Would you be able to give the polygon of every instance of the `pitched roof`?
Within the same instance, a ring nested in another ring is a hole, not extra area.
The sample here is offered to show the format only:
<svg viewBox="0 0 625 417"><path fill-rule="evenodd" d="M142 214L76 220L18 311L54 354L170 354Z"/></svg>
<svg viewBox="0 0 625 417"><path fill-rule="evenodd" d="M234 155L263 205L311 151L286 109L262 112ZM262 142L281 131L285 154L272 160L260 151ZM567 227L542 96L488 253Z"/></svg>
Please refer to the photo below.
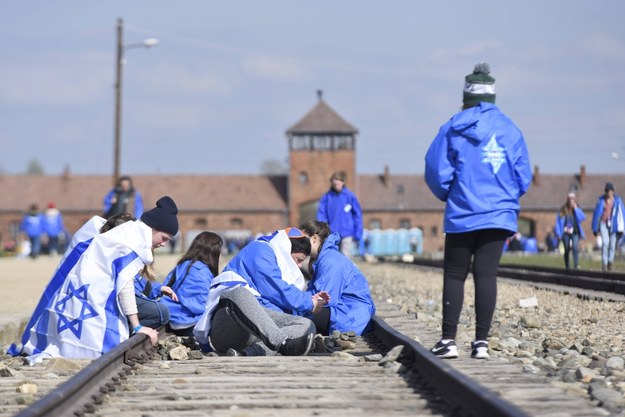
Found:
<svg viewBox="0 0 625 417"><path fill-rule="evenodd" d="M176 202L181 211L209 210L220 211L286 211L286 176L239 175L132 175L134 187L141 192L146 208L154 207L156 200L163 195L170 195ZM0 177L0 195L4 196L0 201L0 211L12 210L24 211L33 203L38 203L41 209L49 202L53 201L60 210L89 210L97 212L101 211L104 196L112 187L111 177L102 175L76 175L65 178L61 176L6 175Z"/></svg>
<svg viewBox="0 0 625 417"><path fill-rule="evenodd" d="M306 115L285 132L289 135L305 135L309 134L313 135L326 134L357 134L358 130L344 119L322 99L319 93L319 101Z"/></svg>
<svg viewBox="0 0 625 417"><path fill-rule="evenodd" d="M433 195L425 182L423 175L386 175L358 175L357 186L352 189L358 197L364 211L390 211L413 210L444 210L444 204ZM520 200L522 210L554 211L554 222L556 211L565 203L568 192L572 190L576 193L577 203L585 210L586 215L591 214L599 196L603 194L604 187L606 182L613 182L617 195L625 196L625 175L609 174L586 175L581 184L577 175L555 175L541 174L537 181L531 185L528 191Z"/></svg>
<svg viewBox="0 0 625 417"><path fill-rule="evenodd" d="M159 197L169 194L176 202L180 211L283 212L287 211L287 176L239 175L132 175L134 185L142 194L146 208L152 208ZM0 211L12 211L23 212L33 203L37 203L43 209L48 202L55 202L60 211L86 211L101 212L104 195L112 188L110 176L99 175L49 176L15 175L0 175ZM356 184L352 189L359 199L364 211L444 210L444 203L435 198L426 185L423 175L367 175L358 175ZM606 182L612 182L618 195L625 196L625 175L608 174L586 175L581 185L577 175L556 175L542 174L521 199L522 210L551 210L555 211L564 204L568 191L575 189L578 202L588 215L593 209L598 197L602 194Z"/></svg>

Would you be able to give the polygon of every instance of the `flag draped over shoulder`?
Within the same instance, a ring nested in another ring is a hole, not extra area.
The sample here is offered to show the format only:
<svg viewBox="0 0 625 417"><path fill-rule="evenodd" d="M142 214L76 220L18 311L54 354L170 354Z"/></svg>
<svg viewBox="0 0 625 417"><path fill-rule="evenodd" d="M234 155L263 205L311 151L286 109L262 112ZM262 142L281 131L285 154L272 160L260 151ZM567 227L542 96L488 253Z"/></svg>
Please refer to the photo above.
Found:
<svg viewBox="0 0 625 417"><path fill-rule="evenodd" d="M291 242L285 230L278 230L271 239L267 241L267 242L274 252L277 259L278 265L281 271L283 280L301 290L305 290L306 286L305 279L300 269L291 256Z"/></svg>
<svg viewBox="0 0 625 417"><path fill-rule="evenodd" d="M197 341L202 344L208 344L211 326L212 315L220 300L221 293L242 285L255 296L259 296L259 293L251 287L243 277L232 271L224 271L212 280L204 312L194 327L193 333Z"/></svg>
<svg viewBox="0 0 625 417"><path fill-rule="evenodd" d="M25 354L37 357L96 358L105 353L129 337L128 322L118 302L119 291L146 265L153 262L151 247L152 239L151 228L138 221L129 221L102 234L98 234L97 222L92 219L79 230L72 241L73 247L68 248L34 312L22 338L22 349L12 345L8 353L15 355Z"/></svg>

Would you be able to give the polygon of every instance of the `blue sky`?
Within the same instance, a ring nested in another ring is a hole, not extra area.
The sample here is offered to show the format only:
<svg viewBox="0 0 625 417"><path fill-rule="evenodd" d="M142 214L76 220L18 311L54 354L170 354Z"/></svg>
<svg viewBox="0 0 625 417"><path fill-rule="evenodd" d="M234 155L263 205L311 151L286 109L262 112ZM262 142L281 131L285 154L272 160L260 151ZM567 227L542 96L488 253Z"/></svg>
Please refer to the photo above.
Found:
<svg viewBox="0 0 625 417"><path fill-rule="evenodd" d="M127 49L124 68L121 172L127 174L257 174L266 160L288 161L285 131L317 103L316 90L323 89L325 101L360 131L357 144L357 170L361 173L380 173L387 164L392 173L423 174L425 152L440 126L460 108L464 76L479 62L488 62L497 81L497 105L516 122L525 135L533 165L538 165L542 173L575 173L583 163L589 173L625 173L625 2L619 0L593 2L572 0L505 2L476 0L472 2L376 1L200 1L171 2L135 0L98 2L76 1L37 1L1 2L0 16L0 171L9 174L24 173L29 161L37 158L47 174L59 174L67 163L74 174L108 174L113 172L115 31L117 18L124 18L124 44L132 44L154 36L161 41L154 49Z"/></svg>

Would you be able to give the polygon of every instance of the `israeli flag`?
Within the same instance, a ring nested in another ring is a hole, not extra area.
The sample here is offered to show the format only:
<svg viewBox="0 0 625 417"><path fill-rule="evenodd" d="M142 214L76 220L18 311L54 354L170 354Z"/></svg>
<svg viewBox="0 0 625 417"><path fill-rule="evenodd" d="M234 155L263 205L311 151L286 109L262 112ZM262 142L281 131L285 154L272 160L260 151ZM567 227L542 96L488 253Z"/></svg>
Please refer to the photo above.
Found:
<svg viewBox="0 0 625 417"><path fill-rule="evenodd" d="M233 271L224 271L212 280L204 312L194 327L193 333L197 341L201 344L208 344L211 327L211 322L213 314L220 300L221 293L230 290L239 286L243 286L255 296L261 296L258 292L249 285L245 279Z"/></svg>
<svg viewBox="0 0 625 417"><path fill-rule="evenodd" d="M145 265L154 262L151 250L152 237L151 228L138 221L130 221L116 227L105 233L99 234L98 219L92 219L78 231L44 292L22 337L22 348L12 345L8 353L14 355L25 354L31 356L31 363L42 357L57 357L90 359L99 357L129 337L129 330L126 316L122 311L118 301L118 293Z"/></svg>

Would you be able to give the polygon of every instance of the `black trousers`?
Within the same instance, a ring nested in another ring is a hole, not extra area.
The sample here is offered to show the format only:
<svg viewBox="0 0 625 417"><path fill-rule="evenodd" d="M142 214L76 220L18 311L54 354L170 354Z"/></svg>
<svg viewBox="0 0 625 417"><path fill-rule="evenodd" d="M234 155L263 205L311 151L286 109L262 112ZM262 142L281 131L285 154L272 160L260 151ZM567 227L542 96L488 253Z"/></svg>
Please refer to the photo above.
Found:
<svg viewBox="0 0 625 417"><path fill-rule="evenodd" d="M487 340L496 304L497 290L497 272L505 240L510 235L510 231L499 229L484 229L465 233L447 234L445 240L444 271L442 339L455 339L459 320L464 300L464 286L473 260L473 275L475 287L476 340Z"/></svg>

